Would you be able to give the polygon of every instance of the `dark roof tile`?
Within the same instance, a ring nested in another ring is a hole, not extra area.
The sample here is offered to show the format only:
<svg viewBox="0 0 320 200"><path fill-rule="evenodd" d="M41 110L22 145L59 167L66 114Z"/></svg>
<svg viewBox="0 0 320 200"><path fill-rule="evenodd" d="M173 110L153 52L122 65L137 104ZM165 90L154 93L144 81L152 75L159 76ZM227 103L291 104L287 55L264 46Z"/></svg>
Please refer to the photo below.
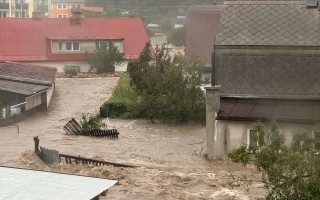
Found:
<svg viewBox="0 0 320 200"><path fill-rule="evenodd" d="M219 33L216 38L215 45L272 45L295 46L320 46L320 24L319 11L316 9L307 9L306 6L305 1L244 1L231 1L225 3L227 4L221 16L221 21L219 29Z"/></svg>

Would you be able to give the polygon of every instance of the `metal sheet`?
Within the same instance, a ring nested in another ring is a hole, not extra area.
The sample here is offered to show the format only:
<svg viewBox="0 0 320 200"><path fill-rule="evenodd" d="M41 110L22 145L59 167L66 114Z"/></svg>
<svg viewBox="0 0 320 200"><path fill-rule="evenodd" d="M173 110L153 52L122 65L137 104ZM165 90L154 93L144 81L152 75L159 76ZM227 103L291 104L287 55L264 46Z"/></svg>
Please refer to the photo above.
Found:
<svg viewBox="0 0 320 200"><path fill-rule="evenodd" d="M0 199L17 200L25 199L40 200L46 199L59 200L89 200L116 184L118 181L113 180L80 176L48 172L30 170L4 167L0 167L0 186L1 190L0 195Z"/></svg>

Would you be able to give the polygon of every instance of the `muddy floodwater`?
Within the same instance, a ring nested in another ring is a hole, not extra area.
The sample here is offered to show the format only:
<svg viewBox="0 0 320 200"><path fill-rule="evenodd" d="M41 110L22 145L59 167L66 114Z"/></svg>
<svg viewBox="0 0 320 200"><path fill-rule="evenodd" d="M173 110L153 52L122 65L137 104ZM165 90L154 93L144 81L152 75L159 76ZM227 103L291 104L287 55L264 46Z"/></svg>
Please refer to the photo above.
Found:
<svg viewBox="0 0 320 200"><path fill-rule="evenodd" d="M48 111L35 114L34 116L12 126L0 128L0 165L64 172L119 180L117 184L109 190L108 199L263 199L265 192L263 185L259 180L260 174L256 172L253 167L245 167L225 161L209 161L205 159L205 126L198 124L185 124L181 125L162 123L152 123L146 120L125 120L113 119L105 120L110 128L117 128L120 134L118 139L102 138L95 138L80 136L67 136L62 127L73 117L79 121L82 113L97 113L102 103L110 97L118 81L118 77L100 77L98 78L58 78L56 82L56 89ZM107 166L68 165L64 163L53 165L46 165L33 154L33 136L38 136L40 140L40 146L58 150L60 153L132 165L136 168L126 168Z"/></svg>

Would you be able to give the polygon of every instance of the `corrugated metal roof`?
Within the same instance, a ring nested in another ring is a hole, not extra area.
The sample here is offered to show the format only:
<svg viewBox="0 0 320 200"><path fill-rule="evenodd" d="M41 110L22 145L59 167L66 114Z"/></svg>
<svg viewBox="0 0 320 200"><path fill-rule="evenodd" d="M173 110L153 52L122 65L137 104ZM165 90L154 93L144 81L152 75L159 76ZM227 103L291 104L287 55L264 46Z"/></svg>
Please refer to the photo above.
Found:
<svg viewBox="0 0 320 200"><path fill-rule="evenodd" d="M72 18L69 19L53 18L33 19L31 18L0 18L0 60L19 61L51 61L82 60L86 60L84 54L77 54L73 53L65 54L51 54L51 41L47 38L88 38L88 40L94 38L124 38L124 50L125 58L130 59L136 59L148 41L148 37L141 19L139 18L81 18L81 24L74 24Z"/></svg>
<svg viewBox="0 0 320 200"><path fill-rule="evenodd" d="M0 167L0 186L1 190L0 195L0 199L17 200L25 199L40 200L89 200L93 198L114 185L118 181L112 180L89 177L48 172L4 167Z"/></svg>

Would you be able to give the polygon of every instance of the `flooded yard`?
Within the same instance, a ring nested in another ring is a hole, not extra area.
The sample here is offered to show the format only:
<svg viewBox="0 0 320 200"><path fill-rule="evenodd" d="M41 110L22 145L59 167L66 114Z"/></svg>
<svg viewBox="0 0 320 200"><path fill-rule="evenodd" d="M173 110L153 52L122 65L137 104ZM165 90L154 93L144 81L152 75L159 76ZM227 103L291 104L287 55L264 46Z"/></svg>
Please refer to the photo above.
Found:
<svg viewBox="0 0 320 200"><path fill-rule="evenodd" d="M118 79L117 77L101 77L97 78L58 78L56 82L56 90L48 111L36 114L30 118L13 126L0 128L0 165L66 172L119 180L118 184L109 190L108 199L263 199L265 192L262 184L258 181L260 176L252 167L245 167L225 161L209 161L205 159L205 126L197 124L185 124L181 125L161 123L154 123L144 120L124 120L112 119L106 120L110 128L117 128L120 134L118 139L102 138L95 138L80 136L67 136L62 127L73 117L79 121L82 113L96 113L103 102L110 97ZM32 154L34 144L33 136L40 136L40 146L58 150L60 153L133 165L138 167L132 168L117 168L110 166L99 167L93 166L60 164L56 165L45 165L37 157Z"/></svg>

